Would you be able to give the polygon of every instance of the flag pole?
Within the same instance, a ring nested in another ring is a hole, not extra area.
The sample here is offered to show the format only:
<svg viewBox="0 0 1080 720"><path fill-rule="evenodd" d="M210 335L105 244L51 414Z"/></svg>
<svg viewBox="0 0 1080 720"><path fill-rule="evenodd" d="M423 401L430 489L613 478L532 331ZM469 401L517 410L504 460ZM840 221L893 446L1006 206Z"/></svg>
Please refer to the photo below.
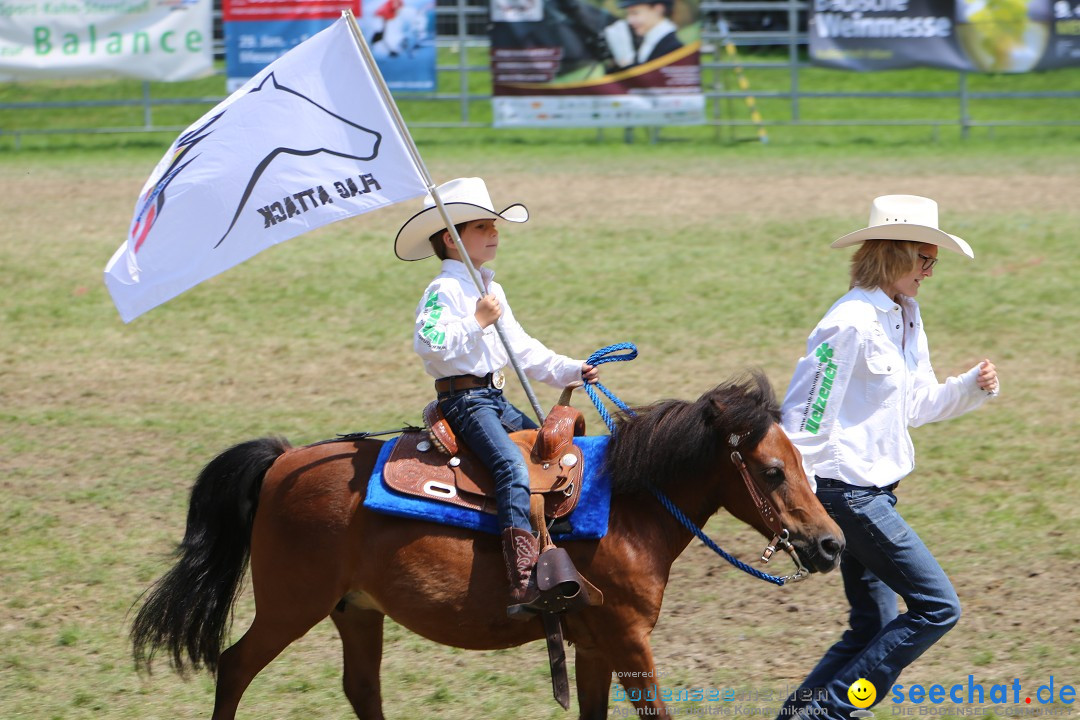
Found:
<svg viewBox="0 0 1080 720"><path fill-rule="evenodd" d="M481 278L464 247L458 232L438 192L432 177L420 155L413 139L351 11L347 9L342 11L342 15L347 21L359 49L375 80L376 84L386 103L416 167L419 171L452 238L461 260L465 265L474 284L481 296L486 294ZM501 317L495 321L496 332L506 351L510 362L540 422L544 423L545 415L533 391L530 383L519 363L506 336Z"/></svg>

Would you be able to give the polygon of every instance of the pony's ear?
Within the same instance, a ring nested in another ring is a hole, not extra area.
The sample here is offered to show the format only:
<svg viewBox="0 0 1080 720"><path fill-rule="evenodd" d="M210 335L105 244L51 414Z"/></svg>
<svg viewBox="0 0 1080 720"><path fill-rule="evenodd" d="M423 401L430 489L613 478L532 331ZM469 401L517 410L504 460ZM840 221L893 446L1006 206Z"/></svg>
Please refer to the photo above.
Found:
<svg viewBox="0 0 1080 720"><path fill-rule="evenodd" d="M703 402L700 402L703 419L709 426L714 426L720 423L725 413L726 407L714 391L711 391L702 398Z"/></svg>

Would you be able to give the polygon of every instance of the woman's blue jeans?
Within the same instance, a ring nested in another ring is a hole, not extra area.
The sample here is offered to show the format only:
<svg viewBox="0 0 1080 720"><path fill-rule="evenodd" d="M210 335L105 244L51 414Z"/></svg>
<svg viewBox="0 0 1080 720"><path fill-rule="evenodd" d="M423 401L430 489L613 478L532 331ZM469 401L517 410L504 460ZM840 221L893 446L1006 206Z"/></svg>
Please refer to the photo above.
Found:
<svg viewBox="0 0 1080 720"><path fill-rule="evenodd" d="M496 492L497 518L501 529L512 527L532 531L529 515L529 477L527 467L520 451L508 436L509 432L537 427L535 422L506 400L501 390L490 388L479 388L452 394L439 400L439 406L453 430L492 473Z"/></svg>
<svg viewBox="0 0 1080 720"><path fill-rule="evenodd" d="M895 509L896 496L888 489L855 487L835 480L818 478L817 497L845 534L846 547L841 560L841 573L850 607L849 628L827 652L782 709L779 718L791 718L800 707L815 708L816 717L847 720L856 707L849 702L847 690L859 678L867 679L876 687L877 703L886 698L901 672L958 622L961 612L958 598L948 577L922 541ZM896 595L903 597L908 611L898 616Z"/></svg>

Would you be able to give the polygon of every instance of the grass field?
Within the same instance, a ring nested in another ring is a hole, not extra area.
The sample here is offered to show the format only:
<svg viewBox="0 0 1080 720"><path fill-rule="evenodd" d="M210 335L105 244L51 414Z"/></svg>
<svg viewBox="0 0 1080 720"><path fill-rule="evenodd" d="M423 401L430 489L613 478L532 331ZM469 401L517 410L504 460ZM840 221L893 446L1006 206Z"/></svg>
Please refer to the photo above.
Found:
<svg viewBox="0 0 1080 720"><path fill-rule="evenodd" d="M498 204L522 200L534 215L528 225L506 231L496 268L524 325L561 352L581 356L611 342L634 341L642 354L636 362L605 367L604 382L632 404L668 397L692 398L749 365L763 367L781 393L812 325L846 286L846 252L827 250L829 240L863 225L871 197L892 191L929 195L941 203L943 228L970 240L979 258L973 263L947 253L920 295L939 376L954 374L989 355L1002 373L1003 396L974 415L914 432L920 466L899 490L902 509L953 578L966 612L958 627L902 676L903 683L1022 683L1025 689L1080 683L1078 477L1074 464L1080 391L1077 290L1080 162L1075 139L1054 134L933 144L835 135L826 143L723 146L685 142L630 146L556 138L548 143L432 132L417 134L434 177L485 176ZM126 638L129 607L169 563L169 553L182 536L189 486L203 463L234 442L275 432L300 445L342 432L416 423L431 387L410 349L411 312L435 266L394 260L390 238L412 208L395 208L326 227L263 254L124 326L100 282L102 268L125 234L137 192L166 146L47 150L0 154L0 270L3 343L0 347L0 718L194 718L210 716L214 683L203 675L184 683L161 664L150 678L134 673ZM694 542L676 565L652 646L667 687L732 688L758 697L760 708L804 675L844 625L846 606L838 574L779 589L744 576ZM388 718L566 717L550 698L543 645L478 654L436 646L388 622L383 687ZM240 709L243 718L352 718L340 686L340 646L328 621L297 642L255 680ZM707 528L723 547L750 561L761 538L720 515ZM236 608L235 639L253 615L248 591ZM604 426L579 397L594 434ZM537 388L545 406L556 391Z"/></svg>

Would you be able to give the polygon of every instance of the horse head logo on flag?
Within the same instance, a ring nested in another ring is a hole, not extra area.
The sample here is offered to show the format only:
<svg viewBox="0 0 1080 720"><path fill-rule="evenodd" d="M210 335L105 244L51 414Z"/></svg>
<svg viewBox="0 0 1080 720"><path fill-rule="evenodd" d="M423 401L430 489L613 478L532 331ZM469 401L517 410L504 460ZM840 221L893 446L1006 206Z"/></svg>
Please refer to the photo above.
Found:
<svg viewBox="0 0 1080 720"><path fill-rule="evenodd" d="M219 247L232 231L260 179L275 160L282 155L309 156L322 153L359 161L370 161L377 157L382 135L331 111L305 95L279 82L275 72L271 72L256 86L196 128L183 133L173 145L170 161L163 169L159 179L147 188L140 199L129 236L137 253L165 210L171 185L185 174L194 175L199 163L216 165L243 157L251 167L232 169L238 179L247 177L233 185L220 186L219 199L230 215L212 247ZM334 134L343 140L341 148L321 145L325 135L314 129L325 129L329 124L345 132ZM281 145L283 130L291 145Z"/></svg>

